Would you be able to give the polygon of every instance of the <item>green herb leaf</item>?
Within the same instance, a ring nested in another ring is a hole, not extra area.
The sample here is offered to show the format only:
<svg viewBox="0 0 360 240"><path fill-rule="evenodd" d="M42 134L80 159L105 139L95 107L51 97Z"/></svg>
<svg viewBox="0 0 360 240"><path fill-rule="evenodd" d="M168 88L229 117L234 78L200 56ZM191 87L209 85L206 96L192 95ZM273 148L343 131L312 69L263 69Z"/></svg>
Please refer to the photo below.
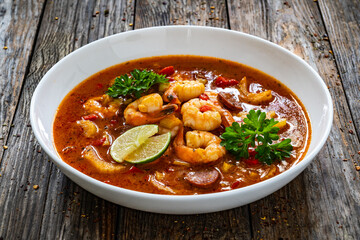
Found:
<svg viewBox="0 0 360 240"><path fill-rule="evenodd" d="M115 82L111 87L109 87L106 93L110 96L115 98L121 96L140 98L142 93L143 93L150 89L154 84L165 83L169 81L164 75L160 75L151 71L145 70L141 71L136 69L130 73L131 77L127 74L121 75L123 76L116 77Z"/></svg>
<svg viewBox="0 0 360 240"><path fill-rule="evenodd" d="M262 162L270 165L275 161L290 157L293 148L290 143L291 139L284 140L278 143L272 144L275 141L279 139L278 132L279 128L273 126L279 122L272 119L266 119L266 113L264 112L251 110L244 120L244 122L240 127L239 123L235 122L231 126L226 128L224 133L220 137L222 140L221 145L225 147L231 154L235 155L238 160L241 158L249 159L249 147L256 147L255 151L257 152L255 158Z"/></svg>

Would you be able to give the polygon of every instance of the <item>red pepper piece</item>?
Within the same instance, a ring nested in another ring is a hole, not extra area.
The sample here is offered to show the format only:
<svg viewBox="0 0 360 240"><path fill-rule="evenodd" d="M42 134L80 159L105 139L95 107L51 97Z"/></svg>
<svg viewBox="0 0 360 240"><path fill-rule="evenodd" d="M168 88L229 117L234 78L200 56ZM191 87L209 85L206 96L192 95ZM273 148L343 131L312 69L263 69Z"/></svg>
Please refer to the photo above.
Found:
<svg viewBox="0 0 360 240"><path fill-rule="evenodd" d="M224 87L226 83L225 84L226 80L224 77L220 76L215 80L215 85L218 87Z"/></svg>
<svg viewBox="0 0 360 240"><path fill-rule="evenodd" d="M134 166L129 167L131 168L125 173L143 173L143 170L140 169Z"/></svg>
<svg viewBox="0 0 360 240"><path fill-rule="evenodd" d="M160 70L159 74L162 75L170 76L170 75L174 74L175 71L173 66L169 66L167 67L166 67L161 70Z"/></svg>
<svg viewBox="0 0 360 240"><path fill-rule="evenodd" d="M232 183L230 187L233 189L237 188L239 186L240 182L241 181L234 181L236 182Z"/></svg>
<svg viewBox="0 0 360 240"><path fill-rule="evenodd" d="M95 146L99 146L104 145L102 144L106 141L106 137L103 137L103 138L96 140L91 144Z"/></svg>
<svg viewBox="0 0 360 240"><path fill-rule="evenodd" d="M201 112L205 112L211 110L212 108L212 107L208 105L203 105L205 106L201 106L200 109Z"/></svg>
<svg viewBox="0 0 360 240"><path fill-rule="evenodd" d="M116 124L117 122L117 120L113 119L109 121L111 122L110 123L112 124Z"/></svg>
<svg viewBox="0 0 360 240"><path fill-rule="evenodd" d="M230 79L229 81L228 79L228 86L234 86L239 84L239 81L234 79Z"/></svg>
<svg viewBox="0 0 360 240"><path fill-rule="evenodd" d="M98 116L94 114L89 114L91 115L83 116L82 119L84 120L88 120L92 121L97 119L98 117Z"/></svg>
<svg viewBox="0 0 360 240"><path fill-rule="evenodd" d="M248 165L252 166L260 164L260 161L254 157L256 156L254 155L258 154L254 151L256 150L250 149L249 152L249 158L244 160L244 162Z"/></svg>
<svg viewBox="0 0 360 240"><path fill-rule="evenodd" d="M208 95L204 93L202 93L199 97L200 99L205 100L209 100L210 99Z"/></svg>
<svg viewBox="0 0 360 240"><path fill-rule="evenodd" d="M233 86L239 84L239 81L238 81L234 79L225 79L224 77L220 76L215 80L215 84L217 87L221 87L223 88Z"/></svg>
<svg viewBox="0 0 360 240"><path fill-rule="evenodd" d="M260 163L258 159L247 159L243 161L248 165L252 166L257 165Z"/></svg>

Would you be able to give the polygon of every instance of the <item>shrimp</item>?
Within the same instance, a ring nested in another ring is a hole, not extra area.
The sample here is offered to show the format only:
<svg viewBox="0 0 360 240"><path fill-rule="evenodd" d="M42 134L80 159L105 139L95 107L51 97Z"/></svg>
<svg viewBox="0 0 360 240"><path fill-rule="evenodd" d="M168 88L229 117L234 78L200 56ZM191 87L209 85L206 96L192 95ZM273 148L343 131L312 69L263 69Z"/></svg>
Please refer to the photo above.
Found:
<svg viewBox="0 0 360 240"><path fill-rule="evenodd" d="M136 126L158 122L162 119L169 115L174 113L178 109L177 105L173 104L163 105L162 97L159 94L155 93L145 96L144 96L133 102L128 105L124 111L124 115L126 122L131 125Z"/></svg>
<svg viewBox="0 0 360 240"><path fill-rule="evenodd" d="M92 138L96 136L98 134L99 130L96 124L93 122L89 120L78 120L76 123L80 126L83 131L83 135L87 138Z"/></svg>
<svg viewBox="0 0 360 240"><path fill-rule="evenodd" d="M163 134L169 132L170 132L172 137L175 137L177 134L179 130L182 125L182 121L180 119L173 115L170 115L161 120L160 121L158 125L159 125L159 134Z"/></svg>
<svg viewBox="0 0 360 240"><path fill-rule="evenodd" d="M102 118L106 117L110 117L114 116L119 109L121 104L122 104L122 99L114 99L109 96L105 94L99 97L96 97L89 99L85 102L83 106L85 110L89 113L93 113L98 115Z"/></svg>
<svg viewBox="0 0 360 240"><path fill-rule="evenodd" d="M182 81L178 81L171 84L169 88L165 91L164 96L163 94L164 101L173 103L178 104L200 96L205 91L205 87L203 83L197 81L193 81L186 80Z"/></svg>
<svg viewBox="0 0 360 240"><path fill-rule="evenodd" d="M191 127L192 129L199 130L210 131L215 129L220 126L222 121L220 113L215 109L216 107L209 101L203 100L196 98L184 103L181 109L181 113L183 117L184 126Z"/></svg>
<svg viewBox="0 0 360 240"><path fill-rule="evenodd" d="M272 102L273 97L271 93L271 90L263 91L265 92L256 93L252 93L248 91L248 82L246 77L243 77L238 86L239 91L240 93L239 98L243 101L250 104L258 105L270 102L271 100Z"/></svg>
<svg viewBox="0 0 360 240"><path fill-rule="evenodd" d="M183 133L184 131L183 127L181 127L179 132L174 141L174 146L175 154L182 160L191 164L195 164L196 165L201 164L205 164L217 161L220 158L225 155L226 151L224 147L220 145L221 139L213 134L208 132L202 131L190 131L186 133L186 145L185 145Z"/></svg>
<svg viewBox="0 0 360 240"><path fill-rule="evenodd" d="M235 121L231 113L232 112L230 112L224 108L223 107L221 103L219 102L218 97L218 93L212 92L205 92L205 94L209 97L209 101L210 101L213 103L214 107L220 114L221 115L222 123L225 127L227 127L231 126L234 121Z"/></svg>

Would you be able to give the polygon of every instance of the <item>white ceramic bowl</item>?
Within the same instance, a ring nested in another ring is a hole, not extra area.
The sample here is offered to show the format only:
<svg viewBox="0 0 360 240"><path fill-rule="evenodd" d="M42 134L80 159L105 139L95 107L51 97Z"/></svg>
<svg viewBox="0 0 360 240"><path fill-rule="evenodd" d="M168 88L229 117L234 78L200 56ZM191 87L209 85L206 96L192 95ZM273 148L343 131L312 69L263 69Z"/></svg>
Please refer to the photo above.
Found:
<svg viewBox="0 0 360 240"><path fill-rule="evenodd" d="M175 214L190 214L212 212L233 208L253 202L270 194L284 186L302 172L320 150L326 141L332 124L333 114L332 100L325 84L318 74L304 61L292 53L268 41L246 34L234 31L216 28L187 26L169 26L143 29L122 33L107 37L91 43L75 51L64 58L51 68L43 78L37 87L32 98L30 111L31 123L35 135L42 147L64 174L85 189L102 198L127 207L151 212ZM312 126L312 140L306 157L298 164L281 174L265 181L246 187L225 192L200 195L175 196L143 193L116 187L96 180L76 170L61 160L54 147L52 130L54 117L59 104L69 91L86 78L99 71L113 65L134 59L146 57L183 54L218 57L245 64L258 69L276 78L288 86L301 100L308 111Z"/></svg>

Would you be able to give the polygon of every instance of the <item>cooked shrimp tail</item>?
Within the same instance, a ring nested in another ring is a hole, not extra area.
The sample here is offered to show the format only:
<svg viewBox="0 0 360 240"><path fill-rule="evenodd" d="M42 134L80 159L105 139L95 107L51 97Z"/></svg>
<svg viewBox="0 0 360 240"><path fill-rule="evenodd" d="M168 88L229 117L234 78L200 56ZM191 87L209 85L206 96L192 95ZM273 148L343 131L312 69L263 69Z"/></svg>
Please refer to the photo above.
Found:
<svg viewBox="0 0 360 240"><path fill-rule="evenodd" d="M182 126L174 141L174 147L176 155L182 160L191 164L197 165L201 164L205 164L217 161L219 159L224 156L226 152L225 148L220 145L221 139L213 134L208 132L202 131L191 131L186 133L186 145L184 139L184 130Z"/></svg>
<svg viewBox="0 0 360 240"><path fill-rule="evenodd" d="M169 102L173 104L177 104L180 105L181 103L179 99L174 90L174 87L170 87L165 93L163 96L163 98L165 102Z"/></svg>
<svg viewBox="0 0 360 240"><path fill-rule="evenodd" d="M175 112L179 108L178 105L174 104L166 104L168 105L164 105L160 111L159 115L164 116L166 116L171 114Z"/></svg>
<svg viewBox="0 0 360 240"><path fill-rule="evenodd" d="M215 106L215 109L219 112L221 116L222 124L225 127L229 127L231 126L234 121L235 123L235 121L231 113L227 110L219 106Z"/></svg>
<svg viewBox="0 0 360 240"><path fill-rule="evenodd" d="M203 83L197 81L193 81L185 80L186 81L181 81L173 83L165 92L163 96L165 102L169 102L175 104L179 104L182 102L184 102L197 97L201 95L205 91L205 87Z"/></svg>
<svg viewBox="0 0 360 240"><path fill-rule="evenodd" d="M163 105L163 101L160 95L156 93L157 94L152 94L144 96L133 102L128 105L124 112L124 116L127 123L131 125L136 126L147 124L156 123L162 119L174 113L179 107L175 104L171 104Z"/></svg>
<svg viewBox="0 0 360 240"><path fill-rule="evenodd" d="M231 126L234 121L235 121L232 115L228 110L223 107L219 100L219 94L214 92L205 92L205 94L209 97L209 101L212 102L214 109L220 113L221 117L221 122L224 127L228 127Z"/></svg>
<svg viewBox="0 0 360 240"><path fill-rule="evenodd" d="M154 123L158 122L168 116L174 113L178 108L179 107L175 104L169 104L165 105L159 110L148 114L148 120L152 122L150 123Z"/></svg>

